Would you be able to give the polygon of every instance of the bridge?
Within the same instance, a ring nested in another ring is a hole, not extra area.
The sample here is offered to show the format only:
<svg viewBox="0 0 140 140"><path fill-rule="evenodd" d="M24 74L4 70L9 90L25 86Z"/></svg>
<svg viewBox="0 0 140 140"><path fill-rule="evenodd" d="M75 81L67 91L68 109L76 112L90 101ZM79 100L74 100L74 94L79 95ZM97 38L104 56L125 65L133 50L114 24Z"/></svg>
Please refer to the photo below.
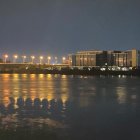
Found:
<svg viewBox="0 0 140 140"><path fill-rule="evenodd" d="M67 64L43 64L33 63L35 64L31 63L0 63L0 71L8 72L9 71L22 70L33 69L31 70L36 69L60 69L65 68L70 66Z"/></svg>

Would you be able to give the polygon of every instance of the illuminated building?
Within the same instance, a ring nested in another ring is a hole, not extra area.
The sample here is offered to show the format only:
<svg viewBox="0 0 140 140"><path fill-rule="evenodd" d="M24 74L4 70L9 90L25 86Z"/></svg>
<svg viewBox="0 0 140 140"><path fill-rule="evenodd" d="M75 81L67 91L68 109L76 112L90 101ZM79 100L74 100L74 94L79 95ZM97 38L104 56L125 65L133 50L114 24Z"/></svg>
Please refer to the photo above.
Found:
<svg viewBox="0 0 140 140"><path fill-rule="evenodd" d="M100 66L104 65L107 61L107 52L105 51L82 51L78 52L74 55L69 55L69 59L70 65L75 66Z"/></svg>
<svg viewBox="0 0 140 140"><path fill-rule="evenodd" d="M135 49L131 49L133 50L121 51L98 51L92 50L94 51L81 51L74 54L69 55L69 65L72 66L90 66L95 67L100 66L112 66L129 67L136 67L140 66L140 51L139 51Z"/></svg>
<svg viewBox="0 0 140 140"><path fill-rule="evenodd" d="M112 53L113 57L113 65L115 66L119 66L132 67L136 67L140 66L140 51L139 51L135 49L131 50L130 50L118 52L114 52Z"/></svg>

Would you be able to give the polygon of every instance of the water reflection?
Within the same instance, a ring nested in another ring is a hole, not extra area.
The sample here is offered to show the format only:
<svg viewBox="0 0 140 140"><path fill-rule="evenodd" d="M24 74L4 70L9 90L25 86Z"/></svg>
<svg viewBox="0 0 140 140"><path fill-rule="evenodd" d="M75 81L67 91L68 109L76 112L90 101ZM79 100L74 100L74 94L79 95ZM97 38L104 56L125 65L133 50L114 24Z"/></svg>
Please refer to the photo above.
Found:
<svg viewBox="0 0 140 140"><path fill-rule="evenodd" d="M57 98L58 96L62 96L63 100L63 102L68 99L69 93L68 83L66 78L67 78L66 76L62 76L64 80L60 80L61 78L60 76L56 76L56 75L53 76L49 74L48 75L38 74L39 75L33 74L29 74L31 75L25 74L12 74L14 75L1 74L0 77L3 80L1 81L0 82L0 91L2 94L0 95L2 99L6 96L8 97L11 96L18 97L20 96L25 98L29 97L32 99L37 98L35 97L42 98L47 98L48 100L52 100L53 98Z"/></svg>
<svg viewBox="0 0 140 140"><path fill-rule="evenodd" d="M10 75L2 74L0 77L0 129L16 129L21 126L22 127L29 127L32 129L41 128L45 125L46 126L58 128L69 128L66 130L76 136L79 135L76 139L87 139L86 135L91 136L97 132L97 135L102 136L102 132L110 136L109 132L111 131L111 134L118 136L118 132L122 132L122 128L124 130L131 127L134 121L133 129L139 121L140 123L140 97L139 92L140 88L139 83L139 78L129 77L107 77L103 76L99 77L81 76L52 75L34 74ZM128 127L123 127L126 125ZM127 132L132 132L128 130Z"/></svg>
<svg viewBox="0 0 140 140"><path fill-rule="evenodd" d="M127 97L126 88L124 87L118 87L117 86L116 91L118 98L118 102L121 104L126 102L126 95Z"/></svg>
<svg viewBox="0 0 140 140"><path fill-rule="evenodd" d="M20 126L25 127L26 125L31 126L35 123L38 125L42 124L42 120L44 125L45 121L47 125L56 125L56 127L63 127L63 124L61 123L62 119L64 122L64 114L67 108L66 106L66 102L65 101L65 105L62 100L59 100L53 99L49 101L46 99L45 98L43 99L35 98L33 101L31 98L27 98L25 99L21 97L20 97L16 99L12 97L11 96L8 100L8 104L3 102L4 103L0 103L0 117L1 121L0 128L8 129L9 128L13 127L15 128Z"/></svg>

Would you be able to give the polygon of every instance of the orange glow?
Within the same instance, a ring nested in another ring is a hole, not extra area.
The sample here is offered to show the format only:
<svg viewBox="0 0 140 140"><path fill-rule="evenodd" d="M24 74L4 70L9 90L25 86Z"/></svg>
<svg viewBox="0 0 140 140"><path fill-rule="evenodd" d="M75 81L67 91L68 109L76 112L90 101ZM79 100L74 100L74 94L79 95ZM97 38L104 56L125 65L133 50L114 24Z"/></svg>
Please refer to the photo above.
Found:
<svg viewBox="0 0 140 140"><path fill-rule="evenodd" d="M3 56L6 58L8 58L8 55L6 54Z"/></svg>
<svg viewBox="0 0 140 140"><path fill-rule="evenodd" d="M62 94L61 97L63 104L64 106L65 104L68 99L68 95L64 94Z"/></svg>
<svg viewBox="0 0 140 140"><path fill-rule="evenodd" d="M63 59L63 61L67 59L65 57L61 58Z"/></svg>
<svg viewBox="0 0 140 140"><path fill-rule="evenodd" d="M30 74L30 78L33 80L36 79L36 75L34 74Z"/></svg>
<svg viewBox="0 0 140 140"><path fill-rule="evenodd" d="M61 79L64 79L68 77L65 75L60 76L63 78Z"/></svg>
<svg viewBox="0 0 140 140"><path fill-rule="evenodd" d="M51 58L49 55L48 57L49 61Z"/></svg>
<svg viewBox="0 0 140 140"><path fill-rule="evenodd" d="M48 101L53 100L51 99L55 99L54 98L53 94L48 94L47 97Z"/></svg>
<svg viewBox="0 0 140 140"><path fill-rule="evenodd" d="M47 79L52 79L52 75L51 74L47 74Z"/></svg>
<svg viewBox="0 0 140 140"><path fill-rule="evenodd" d="M44 76L44 74L39 74L39 78L43 78Z"/></svg>
<svg viewBox="0 0 140 140"><path fill-rule="evenodd" d="M3 79L6 80L7 80L8 77L9 79L10 74L3 74Z"/></svg>
<svg viewBox="0 0 140 140"><path fill-rule="evenodd" d="M27 78L27 74L22 74L23 79L24 78Z"/></svg>
<svg viewBox="0 0 140 140"><path fill-rule="evenodd" d="M15 79L14 80L18 78L19 76L19 74L13 74L13 76Z"/></svg>
<svg viewBox="0 0 140 140"><path fill-rule="evenodd" d="M43 56L40 56L40 59L43 59Z"/></svg>
<svg viewBox="0 0 140 140"><path fill-rule="evenodd" d="M18 55L14 55L14 58L17 59L18 57Z"/></svg>

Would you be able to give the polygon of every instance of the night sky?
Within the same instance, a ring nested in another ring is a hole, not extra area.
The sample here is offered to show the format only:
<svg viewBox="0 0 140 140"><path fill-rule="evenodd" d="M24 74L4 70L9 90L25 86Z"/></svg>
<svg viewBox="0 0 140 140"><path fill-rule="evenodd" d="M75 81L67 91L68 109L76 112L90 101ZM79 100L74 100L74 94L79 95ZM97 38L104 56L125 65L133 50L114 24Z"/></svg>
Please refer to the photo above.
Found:
<svg viewBox="0 0 140 140"><path fill-rule="evenodd" d="M22 54L47 55L60 56L82 50L122 50L135 48L140 50L140 0L0 0L0 54L6 53L11 54L15 53Z"/></svg>

